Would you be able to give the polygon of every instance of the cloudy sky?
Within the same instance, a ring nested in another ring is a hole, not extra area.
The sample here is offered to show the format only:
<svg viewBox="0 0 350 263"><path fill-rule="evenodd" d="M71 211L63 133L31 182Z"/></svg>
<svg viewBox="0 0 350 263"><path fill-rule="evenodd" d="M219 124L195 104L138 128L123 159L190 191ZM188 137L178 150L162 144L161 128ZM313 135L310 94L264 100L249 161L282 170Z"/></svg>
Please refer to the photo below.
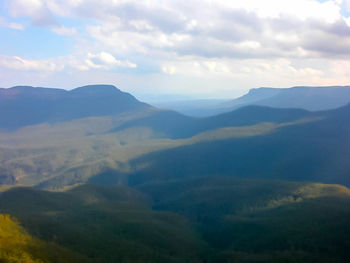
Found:
<svg viewBox="0 0 350 263"><path fill-rule="evenodd" d="M106 83L113 84L142 98L155 94L159 96L169 94L188 97L211 98L236 97L251 88L261 87L288 87L298 85L350 85L350 0L171 0L0 0L0 87L8 87L16 85L31 85L71 89L78 86L95 83Z"/></svg>

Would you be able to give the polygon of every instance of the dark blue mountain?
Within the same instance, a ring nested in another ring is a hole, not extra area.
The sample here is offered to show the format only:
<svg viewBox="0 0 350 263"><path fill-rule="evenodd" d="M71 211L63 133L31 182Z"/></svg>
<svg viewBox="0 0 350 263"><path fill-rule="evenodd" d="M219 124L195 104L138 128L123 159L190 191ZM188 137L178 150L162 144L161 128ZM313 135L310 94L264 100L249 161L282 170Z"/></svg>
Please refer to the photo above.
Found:
<svg viewBox="0 0 350 263"><path fill-rule="evenodd" d="M0 129L16 129L28 125L32 125L47 122L54 122L67 121L79 118L94 116L101 116L112 115L127 111L132 111L150 107L150 106L139 101L131 95L122 91L111 85L91 85L81 87L68 91L61 89L44 88L25 86L18 86L7 89L0 89Z"/></svg>

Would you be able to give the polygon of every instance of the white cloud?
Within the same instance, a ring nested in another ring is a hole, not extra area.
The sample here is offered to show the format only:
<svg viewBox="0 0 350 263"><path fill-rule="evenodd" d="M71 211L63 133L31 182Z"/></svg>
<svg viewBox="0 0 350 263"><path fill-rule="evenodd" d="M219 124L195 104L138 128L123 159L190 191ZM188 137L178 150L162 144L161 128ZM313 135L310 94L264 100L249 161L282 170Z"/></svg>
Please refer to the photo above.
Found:
<svg viewBox="0 0 350 263"><path fill-rule="evenodd" d="M350 0L344 0L342 1L347 12L350 12Z"/></svg>
<svg viewBox="0 0 350 263"><path fill-rule="evenodd" d="M11 15L16 18L19 17L29 17L34 25L41 26L53 25L57 24L52 14L46 5L46 1L42 0L5 0L5 3Z"/></svg>
<svg viewBox="0 0 350 263"><path fill-rule="evenodd" d="M64 66L66 71L72 74L86 74L94 80L106 73L111 80L116 73L120 79L127 78L133 84L138 83L139 75L156 76L151 80L158 85L173 86L168 83L158 82L162 75L176 82L173 87L184 87L185 93L193 82L204 87L213 84L212 90L227 89L233 86L244 88L259 86L289 86L301 84L319 85L323 83L350 81L341 68L336 66L339 61L346 61L350 56L350 18L344 17L341 8L350 7L350 0L330 0L326 1L308 0L283 1L279 0L247 0L243 1L213 0L164 0L158 1L114 0L6 0L9 13L15 18L26 17L35 25L49 26L51 31L60 35L71 35L75 41L74 52L64 58L42 61L47 64L42 71L54 68L51 64ZM41 68L35 61L12 57L1 63L0 66L14 69ZM85 26L78 29L65 27L57 23L67 17L76 20ZM126 68L136 69L126 73L121 78L119 72ZM189 80L189 85L180 80ZM20 25L12 24L13 28L17 26L20 30ZM349 64L342 62L344 67ZM2 22L8 26L9 22Z"/></svg>
<svg viewBox="0 0 350 263"><path fill-rule="evenodd" d="M167 74L172 75L176 73L176 67L172 66L162 66L162 72Z"/></svg>
<svg viewBox="0 0 350 263"><path fill-rule="evenodd" d="M311 19L321 19L326 21L330 23L334 22L341 17L339 13L340 9L339 5L332 1L327 1L322 3L318 1L310 0L295 0L291 1L269 0L261 1L257 0L233 1L226 1L222 0L224 2L223 4L233 8L243 8L248 11L251 11L257 13L259 17L266 18L278 18L282 16L288 15L294 17L304 20Z"/></svg>
<svg viewBox="0 0 350 263"><path fill-rule="evenodd" d="M142 31L149 31L154 30L154 27L147 22L148 21L142 20L132 20L128 23L132 26L137 30Z"/></svg>
<svg viewBox="0 0 350 263"><path fill-rule="evenodd" d="M21 24L7 21L5 18L1 17L0 18L0 27L4 27L11 28L17 30L24 30L24 26Z"/></svg>
<svg viewBox="0 0 350 263"><path fill-rule="evenodd" d="M24 71L58 71L63 70L64 66L63 65L59 65L49 60L33 60L25 59L21 57L17 56L10 56L0 55L0 67L3 67L8 69Z"/></svg>
<svg viewBox="0 0 350 263"><path fill-rule="evenodd" d="M279 78L279 83L283 79L288 81L303 80L310 80L313 78L318 78L323 76L324 74L323 70L309 66L294 66L291 61L287 59L276 59L268 61L261 59L248 59L244 60L228 59L201 59L187 58L189 59L184 59L169 61L162 66L162 71L167 74L172 75L176 74L190 77L191 76L195 76L206 79L214 77L228 77L234 79L250 79L258 78L266 80Z"/></svg>
<svg viewBox="0 0 350 263"><path fill-rule="evenodd" d="M77 30L74 28L69 28L62 26L58 26L60 27L54 27L53 26L52 31L55 33L59 35L65 35L70 36L68 35L73 35L77 34Z"/></svg>
<svg viewBox="0 0 350 263"><path fill-rule="evenodd" d="M318 43L325 39L334 43L338 35L344 39L350 39L350 28L346 23L346 19L340 14L340 4L330 0L322 3L315 0L299 0L291 1L269 0L225 1L199 0L187 1L183 0L173 1L168 0L139 2L140 1L105 1L93 7L95 1L85 1L75 2L74 6L67 4L66 10L58 12L95 19L99 24L87 27L88 34L108 50L113 50L113 53L152 54L152 52L174 52L180 55L194 55L202 57L221 57L225 56L241 58L262 57L276 57L325 56L334 55L334 50L319 48ZM341 48L338 54L347 56L350 54L346 49Z"/></svg>
<svg viewBox="0 0 350 263"><path fill-rule="evenodd" d="M101 46L115 53L125 54L125 52L145 54L160 51L175 52L180 55L194 55L206 57L225 56L242 58L260 56L271 57L282 56L327 56L335 52L323 48L319 49L317 43L327 38L332 43L337 35L343 38L350 38L350 28L348 24L348 20L341 15L341 9L342 3L338 0L330 0L323 2L315 0L295 0L291 1L271 0L249 0L241 1L213 0L176 0L149 1L119 0L114 1L106 0L6 0L11 14L15 17L25 16L30 18L35 25L54 25L53 32L64 35L71 35L76 34L76 29L59 26L53 17L56 15L87 19L97 22L92 25L86 25L89 36L97 40ZM342 48L338 53L348 56L350 52ZM313 38L316 32L319 38ZM310 40L317 44L309 44ZM209 43L214 48L209 48Z"/></svg>
<svg viewBox="0 0 350 263"><path fill-rule="evenodd" d="M135 68L138 66L134 63L130 62L126 60L117 60L114 56L109 53L105 52L102 52L94 54L92 53L88 53L87 58L85 61L87 67L91 68L95 68L97 69L101 68L105 69L109 69L117 67L130 68Z"/></svg>

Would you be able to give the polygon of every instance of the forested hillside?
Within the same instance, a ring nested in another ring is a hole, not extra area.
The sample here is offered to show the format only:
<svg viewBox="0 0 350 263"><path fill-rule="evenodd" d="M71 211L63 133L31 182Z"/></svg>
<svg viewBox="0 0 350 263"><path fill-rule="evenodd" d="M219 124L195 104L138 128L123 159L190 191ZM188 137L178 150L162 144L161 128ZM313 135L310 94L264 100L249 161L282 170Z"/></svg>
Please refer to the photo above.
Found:
<svg viewBox="0 0 350 263"><path fill-rule="evenodd" d="M286 262L345 262L349 256L350 243L346 237L350 234L348 219L350 215L350 190L344 186L270 180L256 180L238 179L230 177L214 176L204 178L175 180L167 182L157 182L141 185L135 189L117 186L104 187L91 185L80 186L65 192L49 192L27 188L14 188L0 194L0 213L8 213L18 218L28 232L37 237L31 237L7 217L1 216L0 230L7 232L0 237L0 246L7 249L4 257L28 257L38 262L137 262ZM15 235L8 244L6 235ZM84 255L87 259L76 255ZM57 261L51 261L54 257Z"/></svg>

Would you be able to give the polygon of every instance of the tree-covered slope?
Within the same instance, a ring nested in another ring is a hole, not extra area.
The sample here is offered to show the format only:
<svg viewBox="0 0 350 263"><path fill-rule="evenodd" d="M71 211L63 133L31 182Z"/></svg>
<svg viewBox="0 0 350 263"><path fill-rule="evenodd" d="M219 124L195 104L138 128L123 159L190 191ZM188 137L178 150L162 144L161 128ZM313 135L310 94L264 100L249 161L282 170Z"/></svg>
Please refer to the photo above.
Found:
<svg viewBox="0 0 350 263"><path fill-rule="evenodd" d="M322 118L307 122L302 122L292 125L281 126L267 133L254 136L221 140L204 141L171 149L155 152L138 158L131 162L133 167L139 167L142 163L144 168L136 170L129 174L129 181L132 185L154 180L165 180L185 177L189 175L198 176L220 174L241 177L277 178L288 180L299 180L316 181L328 183L337 183L349 186L350 182L349 172L350 168L348 160L350 153L348 142L350 141L350 105L339 109L323 113Z"/></svg>
<svg viewBox="0 0 350 263"><path fill-rule="evenodd" d="M159 210L173 211L187 217L196 224L204 239L213 249L211 256L212 262L347 262L350 245L348 237L350 230L348 223L350 216L350 190L343 186L273 180L251 180L217 176L203 178L185 179L163 182L157 182L141 185L138 189L151 195L154 200L154 209Z"/></svg>
<svg viewBox="0 0 350 263"><path fill-rule="evenodd" d="M349 130L349 106L330 111L313 112L297 109L280 109L258 106L248 106L228 113L206 118L190 118L175 112L147 108L141 111L124 112L110 116L101 116L75 119L71 121L30 126L11 132L0 133L0 184L21 184L29 186L38 185L43 188L57 189L88 181L98 183L102 180L106 182L114 182L133 185L149 181L182 177L218 174L243 177L279 178L289 180L307 180L350 185L348 174L349 169L347 158L349 154L347 145ZM68 93L92 93L96 91L94 87L84 87Z"/></svg>
<svg viewBox="0 0 350 263"><path fill-rule="evenodd" d="M176 112L168 111L155 111L147 116L126 122L115 129L112 129L111 132L121 131L133 127L144 127L152 129L155 133L163 134L163 137L177 139L190 137L202 132L213 130L225 127L240 126L247 126L267 122L278 123L291 122L305 118L317 116L317 114L313 114L305 110L297 109L276 109L268 107L254 106L248 106L230 112L217 115L212 117L200 118L193 118L182 115Z"/></svg>
<svg viewBox="0 0 350 263"><path fill-rule="evenodd" d="M18 221L6 214L0 214L0 262L9 263L31 263L68 262L92 262L87 258L77 254L61 247L52 242L47 243L37 238L32 236L20 225Z"/></svg>
<svg viewBox="0 0 350 263"><path fill-rule="evenodd" d="M87 257L94 262L260 262L347 262L349 256L350 244L347 237L350 233L349 221L350 215L350 190L343 186L301 182L290 182L278 180L256 180L217 176L157 182L140 185L135 189L117 186L104 187L93 185L83 185L64 192L49 192L27 188L13 188L0 194L0 211L17 217L28 232L51 245L53 242ZM84 262L81 258L67 262Z"/></svg>
<svg viewBox="0 0 350 263"><path fill-rule="evenodd" d="M314 118L314 114L302 110L292 109L285 109L281 110L264 107L246 107L233 112L210 118L197 119L184 116L175 112L163 111L152 109L134 112L126 112L111 116L93 117L83 118L65 122L24 127L16 131L0 133L0 184L7 184L39 185L46 188L59 188L77 183L84 183L91 177L112 170L124 173L134 170L135 167L130 165L130 161L151 152L177 147L222 139L255 136L268 133L282 125L297 122L304 119Z"/></svg>
<svg viewBox="0 0 350 263"><path fill-rule="evenodd" d="M54 242L87 257L94 262L196 262L202 252L204 242L200 241L196 232L185 218L171 212L151 211L151 199L138 191L125 187L101 187L90 185L84 185L65 192L49 192L27 188L14 188L0 194L0 212L8 213L20 220L25 228L32 234L47 242ZM72 260L71 262L80 262Z"/></svg>

